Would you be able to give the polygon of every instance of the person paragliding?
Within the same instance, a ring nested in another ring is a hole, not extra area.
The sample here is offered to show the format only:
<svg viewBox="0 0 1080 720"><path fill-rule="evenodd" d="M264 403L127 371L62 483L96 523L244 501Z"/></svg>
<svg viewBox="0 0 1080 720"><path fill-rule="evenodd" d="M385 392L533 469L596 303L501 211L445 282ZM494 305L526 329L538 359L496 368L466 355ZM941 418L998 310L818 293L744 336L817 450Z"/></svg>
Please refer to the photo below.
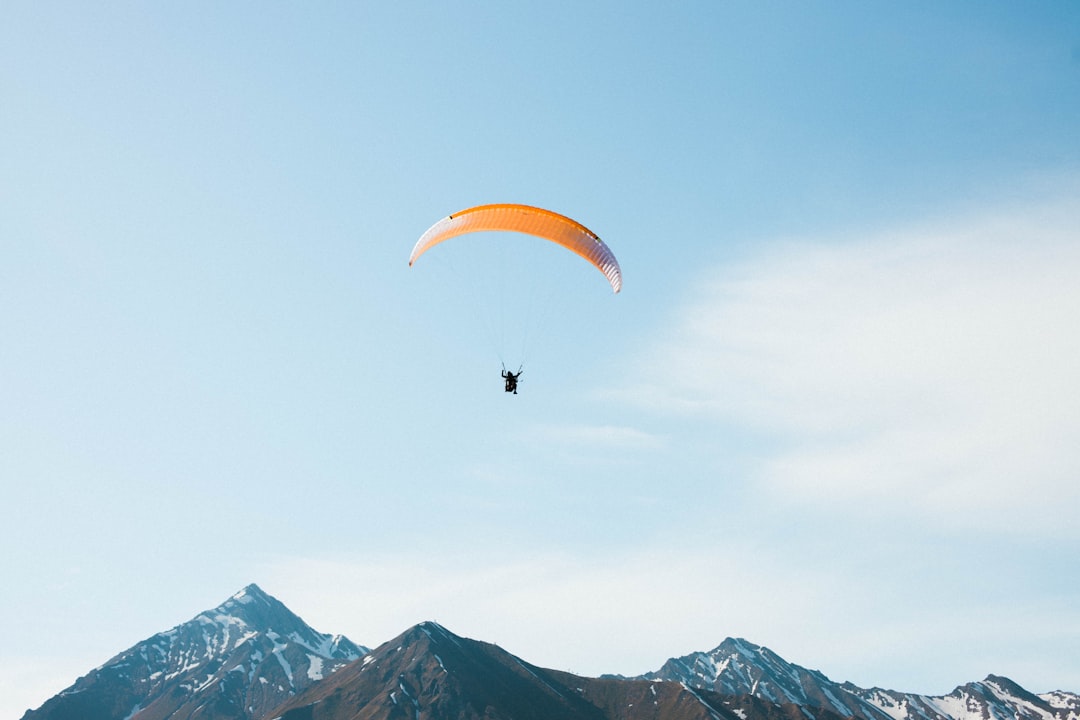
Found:
<svg viewBox="0 0 1080 720"><path fill-rule="evenodd" d="M484 232L517 233L548 240L582 258L602 274L615 294L622 290L622 274L619 263L611 249L593 232L573 219L546 209L520 204L488 204L468 208L443 218L430 227L417 241L410 255L408 263L410 267L425 253L438 244L458 236ZM520 366L517 372L508 371L503 364L501 376L504 380L504 392L515 394L522 371Z"/></svg>
<svg viewBox="0 0 1080 720"><path fill-rule="evenodd" d="M505 392L510 393L517 394L517 387L518 379L522 373L521 367L517 373L507 371L504 366L501 375L505 382Z"/></svg>

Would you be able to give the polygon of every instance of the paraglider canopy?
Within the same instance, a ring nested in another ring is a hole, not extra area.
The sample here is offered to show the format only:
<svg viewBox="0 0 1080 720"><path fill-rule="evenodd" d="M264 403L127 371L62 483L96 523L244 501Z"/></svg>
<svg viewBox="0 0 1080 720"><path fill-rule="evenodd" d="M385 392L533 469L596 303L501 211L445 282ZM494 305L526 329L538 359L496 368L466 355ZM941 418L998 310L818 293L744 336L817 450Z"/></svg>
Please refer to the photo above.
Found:
<svg viewBox="0 0 1080 720"><path fill-rule="evenodd" d="M448 239L469 233L487 231L505 231L522 233L549 240L579 255L599 270L607 279L616 294L621 290L622 278L618 262L608 246L594 233L583 225L567 217L545 209L519 204L492 204L473 207L448 216L436 223L423 234L414 247L409 260L410 267L424 253L432 247Z"/></svg>

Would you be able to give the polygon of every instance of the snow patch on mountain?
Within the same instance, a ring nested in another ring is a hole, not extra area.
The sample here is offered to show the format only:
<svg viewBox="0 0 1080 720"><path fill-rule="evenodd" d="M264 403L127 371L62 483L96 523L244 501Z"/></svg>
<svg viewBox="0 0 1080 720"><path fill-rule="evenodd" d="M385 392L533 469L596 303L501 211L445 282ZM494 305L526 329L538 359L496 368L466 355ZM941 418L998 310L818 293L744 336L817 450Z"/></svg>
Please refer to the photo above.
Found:
<svg viewBox="0 0 1080 720"><path fill-rule="evenodd" d="M675 681L727 695L750 695L775 703L794 703L810 714L818 707L859 720L1080 720L1080 702L1075 694L1059 692L1036 696L1007 678L990 676L983 681L962 686L947 695L937 697L891 691L878 688L866 690L847 683L836 683L820 672L789 663L768 649L741 639L729 638L713 650L671 659L659 671L643 675L641 679Z"/></svg>
<svg viewBox="0 0 1080 720"><path fill-rule="evenodd" d="M23 720L66 720L79 717L100 717L101 708L130 708L130 719L203 716L204 708L214 706L214 712L232 717L254 718L367 653L367 649L356 645L343 636L319 633L256 585L249 585L217 607L200 613L187 622L153 636L99 666L36 711L29 711Z"/></svg>
<svg viewBox="0 0 1080 720"><path fill-rule="evenodd" d="M307 655L309 661L308 668L308 677L313 681L323 680L323 658L312 654Z"/></svg>

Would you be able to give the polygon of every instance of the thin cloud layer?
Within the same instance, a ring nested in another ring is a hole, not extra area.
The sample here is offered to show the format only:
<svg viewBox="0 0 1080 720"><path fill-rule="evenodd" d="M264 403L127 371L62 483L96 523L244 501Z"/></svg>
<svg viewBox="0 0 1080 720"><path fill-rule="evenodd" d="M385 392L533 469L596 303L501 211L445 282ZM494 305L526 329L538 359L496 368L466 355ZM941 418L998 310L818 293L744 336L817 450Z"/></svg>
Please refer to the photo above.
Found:
<svg viewBox="0 0 1080 720"><path fill-rule="evenodd" d="M332 560L281 558L263 568L260 584L290 589L280 598L320 630L345 633L354 641L376 646L421 620L435 619L461 635L496 643L538 665L590 675L606 673L636 674L658 669L668 658L714 647L731 634L767 645L790 661L820 669L834 679L918 692L946 693L958 684L999 672L1040 691L1075 678L1076 661L1069 652L1077 633L1070 606L1015 592L992 592L999 581L990 574L974 578L951 572L933 578L931 594L923 584L909 581L923 557L883 556L874 573L844 562L814 566L797 550L764 547L752 540L727 537L706 548L659 548L638 553L593 556L531 552L512 557L462 557L436 548L422 557L410 553ZM1052 636L1052 653L1030 648Z"/></svg>
<svg viewBox="0 0 1080 720"><path fill-rule="evenodd" d="M636 397L668 412L691 413L750 429L770 448L758 467L760 481L778 496L797 502L885 504L966 526L1013 522L1072 532L1065 521L1079 499L1080 458L1074 450L1080 419L1080 203L1069 201L942 227L907 230L852 242L827 239L783 243L706 278L679 314L673 332L644 364Z"/></svg>
<svg viewBox="0 0 1080 720"><path fill-rule="evenodd" d="M532 427L531 434L555 445L581 448L590 447L605 449L661 450L668 445L665 437L627 426L574 424L572 425L543 425Z"/></svg>

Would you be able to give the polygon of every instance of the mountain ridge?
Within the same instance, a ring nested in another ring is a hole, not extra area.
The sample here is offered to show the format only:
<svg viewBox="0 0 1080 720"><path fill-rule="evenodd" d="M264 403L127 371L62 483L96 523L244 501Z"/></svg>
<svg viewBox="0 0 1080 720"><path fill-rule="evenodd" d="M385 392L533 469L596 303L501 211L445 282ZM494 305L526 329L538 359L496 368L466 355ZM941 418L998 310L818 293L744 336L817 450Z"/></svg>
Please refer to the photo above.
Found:
<svg viewBox="0 0 1080 720"><path fill-rule="evenodd" d="M677 683L607 678L590 678L535 666L493 644L461 637L431 621L418 624L379 647L323 683L293 698L275 712L275 720L392 720L400 716L425 720L459 719L508 720L802 720L843 720L836 714L825 711L811 719L795 706L771 704L754 697L726 698L705 689L696 689Z"/></svg>
<svg viewBox="0 0 1080 720"><path fill-rule="evenodd" d="M659 720L1032 720L1080 720L1080 695L1061 690L1035 695L1008 678L995 675L959 686L946 696L928 696L834 682L823 673L790 663L769 649L741 638L728 638L712 650L670 658L656 671L633 677L606 675L593 679L535 666L491 643L460 637L434 621L421 622L371 651L342 636L318 632L253 583L210 610L119 653L34 710L28 710L21 720L396 720Z"/></svg>
<svg viewBox="0 0 1080 720"><path fill-rule="evenodd" d="M1035 695L1008 678L989 674L984 681L965 683L944 696L903 693L879 688L863 689L849 682L836 683L819 670L810 670L788 662L769 649L740 638L728 638L711 651L693 653L669 660L657 671L638 676L643 679L675 681L725 694L750 694L773 702L792 703L805 707L827 708L843 716L867 720L1080 720L1080 696L1065 691Z"/></svg>

